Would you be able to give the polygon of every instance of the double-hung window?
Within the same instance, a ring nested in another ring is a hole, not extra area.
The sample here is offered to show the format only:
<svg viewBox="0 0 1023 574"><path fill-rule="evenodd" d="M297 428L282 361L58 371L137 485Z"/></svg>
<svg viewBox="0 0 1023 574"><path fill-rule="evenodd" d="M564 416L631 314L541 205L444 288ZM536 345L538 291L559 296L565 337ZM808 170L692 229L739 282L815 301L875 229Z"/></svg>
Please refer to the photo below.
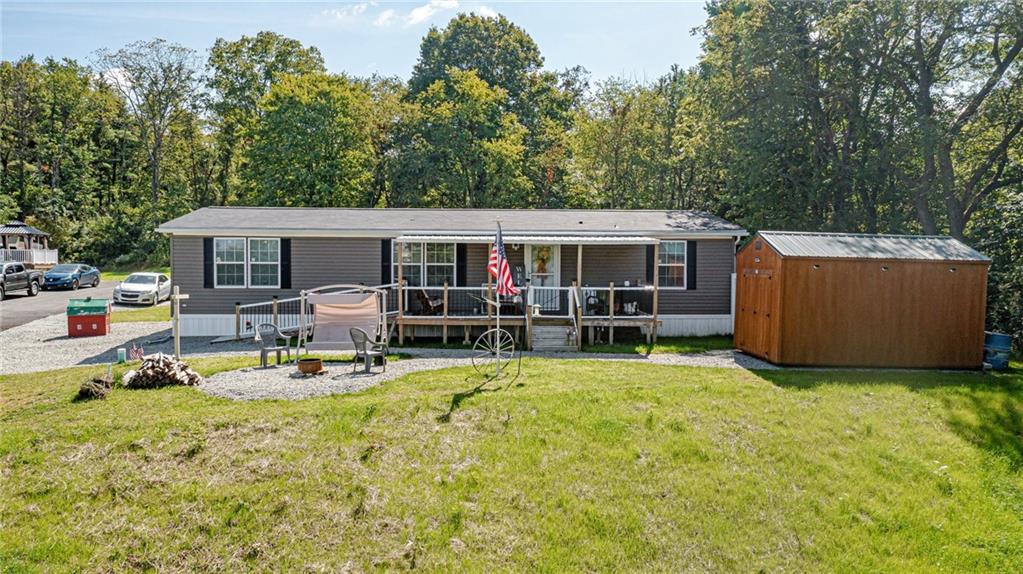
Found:
<svg viewBox="0 0 1023 574"><path fill-rule="evenodd" d="M658 268L658 279L660 287L686 287L686 250L687 246L685 241L663 241L660 245Z"/></svg>
<svg viewBox="0 0 1023 574"><path fill-rule="evenodd" d="M214 239L215 261L214 271L215 275L215 286L219 288L244 288L246 284L246 240L241 238L218 238Z"/></svg>
<svg viewBox="0 0 1023 574"><path fill-rule="evenodd" d="M278 288L280 284L280 240L275 238L253 238L248 240L249 256L249 286L255 288Z"/></svg>
<svg viewBox="0 0 1023 574"><path fill-rule="evenodd" d="M214 238L215 261L214 268L214 285L218 288L278 288L280 284L280 240L276 238Z"/></svg>
<svg viewBox="0 0 1023 574"><path fill-rule="evenodd" d="M441 287L446 280L449 286L455 285L455 243L403 243L400 258L402 266L402 276L409 286ZM399 254L395 242L392 261L392 276L395 282L398 278L398 268Z"/></svg>

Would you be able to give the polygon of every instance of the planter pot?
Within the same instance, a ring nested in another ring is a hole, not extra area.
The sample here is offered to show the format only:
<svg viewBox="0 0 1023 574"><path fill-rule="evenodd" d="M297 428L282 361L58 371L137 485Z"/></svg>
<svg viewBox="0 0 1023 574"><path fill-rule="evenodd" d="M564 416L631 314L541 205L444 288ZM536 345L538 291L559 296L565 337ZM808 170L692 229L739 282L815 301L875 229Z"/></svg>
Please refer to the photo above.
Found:
<svg viewBox="0 0 1023 574"><path fill-rule="evenodd" d="M315 374L321 372L323 369L323 364L321 358L303 358L298 361L298 370L304 374Z"/></svg>

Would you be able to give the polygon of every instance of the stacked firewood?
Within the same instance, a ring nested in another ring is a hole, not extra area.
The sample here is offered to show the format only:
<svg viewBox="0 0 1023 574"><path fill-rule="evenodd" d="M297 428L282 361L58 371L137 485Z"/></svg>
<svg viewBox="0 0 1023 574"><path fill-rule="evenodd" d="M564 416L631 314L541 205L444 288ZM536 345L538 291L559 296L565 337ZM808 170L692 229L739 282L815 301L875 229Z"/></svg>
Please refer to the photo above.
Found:
<svg viewBox="0 0 1023 574"><path fill-rule="evenodd" d="M131 370L124 374L122 382L125 387L138 389L143 388L153 388L172 385L197 385L202 382L202 378L184 363L176 360L171 356L160 353L144 357L141 366L136 370Z"/></svg>

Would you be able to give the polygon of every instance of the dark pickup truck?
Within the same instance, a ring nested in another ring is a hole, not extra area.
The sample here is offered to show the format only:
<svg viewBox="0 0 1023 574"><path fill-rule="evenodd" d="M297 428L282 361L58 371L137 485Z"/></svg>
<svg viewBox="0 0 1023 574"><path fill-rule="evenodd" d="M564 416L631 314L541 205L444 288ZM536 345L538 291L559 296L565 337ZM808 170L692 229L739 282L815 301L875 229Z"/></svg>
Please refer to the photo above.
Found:
<svg viewBox="0 0 1023 574"><path fill-rule="evenodd" d="M34 296L38 294L43 283L43 277L42 273L33 269L27 269L23 263L0 263L0 302L4 299L8 293L15 291L25 290L29 296Z"/></svg>

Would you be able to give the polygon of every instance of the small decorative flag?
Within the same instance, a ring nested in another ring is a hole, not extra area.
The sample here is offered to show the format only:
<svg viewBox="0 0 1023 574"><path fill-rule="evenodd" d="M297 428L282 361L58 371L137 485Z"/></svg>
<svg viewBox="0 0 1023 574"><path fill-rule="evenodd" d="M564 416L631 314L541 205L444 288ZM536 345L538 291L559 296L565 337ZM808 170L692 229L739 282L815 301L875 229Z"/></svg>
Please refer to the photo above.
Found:
<svg viewBox="0 0 1023 574"><path fill-rule="evenodd" d="M129 352L129 356L131 360L142 360L144 356L144 351L143 347L137 346L134 342Z"/></svg>
<svg viewBox="0 0 1023 574"><path fill-rule="evenodd" d="M502 237L502 233L500 224L498 224L496 239L491 250L487 267L488 271L496 280L497 294L506 296L519 294L519 290L515 286L507 259Z"/></svg>

